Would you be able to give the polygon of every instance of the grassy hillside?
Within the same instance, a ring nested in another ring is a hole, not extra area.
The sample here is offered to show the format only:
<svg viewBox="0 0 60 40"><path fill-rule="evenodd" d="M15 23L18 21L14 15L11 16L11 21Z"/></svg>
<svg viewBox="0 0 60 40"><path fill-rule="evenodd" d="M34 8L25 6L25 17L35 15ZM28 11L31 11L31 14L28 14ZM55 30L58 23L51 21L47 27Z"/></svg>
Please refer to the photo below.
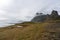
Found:
<svg viewBox="0 0 60 40"><path fill-rule="evenodd" d="M38 23L27 22L19 24L18 24L11 26L3 28L0 28L0 40L60 40L60 21L49 21L51 22ZM21 27L16 27L18 26L23 26Z"/></svg>

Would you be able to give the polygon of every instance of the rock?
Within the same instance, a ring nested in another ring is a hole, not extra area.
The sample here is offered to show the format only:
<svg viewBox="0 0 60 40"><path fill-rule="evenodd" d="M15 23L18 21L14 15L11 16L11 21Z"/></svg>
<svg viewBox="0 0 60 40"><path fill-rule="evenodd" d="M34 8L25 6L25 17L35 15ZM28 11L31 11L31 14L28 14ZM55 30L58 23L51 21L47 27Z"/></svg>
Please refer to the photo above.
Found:
<svg viewBox="0 0 60 40"><path fill-rule="evenodd" d="M16 26L20 28L24 26Z"/></svg>

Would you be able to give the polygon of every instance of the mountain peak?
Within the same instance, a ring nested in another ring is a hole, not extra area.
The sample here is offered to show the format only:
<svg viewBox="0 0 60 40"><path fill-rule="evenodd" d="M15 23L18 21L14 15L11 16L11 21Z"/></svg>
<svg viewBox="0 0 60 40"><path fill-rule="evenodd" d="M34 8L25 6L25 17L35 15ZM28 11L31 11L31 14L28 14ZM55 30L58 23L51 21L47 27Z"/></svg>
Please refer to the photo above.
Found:
<svg viewBox="0 0 60 40"><path fill-rule="evenodd" d="M46 15L42 13L36 13L37 16L36 16L30 21L35 22L43 22L47 20L55 20L60 19L60 17L59 19L60 15L58 15L58 11L54 10L53 10L50 15L48 14Z"/></svg>

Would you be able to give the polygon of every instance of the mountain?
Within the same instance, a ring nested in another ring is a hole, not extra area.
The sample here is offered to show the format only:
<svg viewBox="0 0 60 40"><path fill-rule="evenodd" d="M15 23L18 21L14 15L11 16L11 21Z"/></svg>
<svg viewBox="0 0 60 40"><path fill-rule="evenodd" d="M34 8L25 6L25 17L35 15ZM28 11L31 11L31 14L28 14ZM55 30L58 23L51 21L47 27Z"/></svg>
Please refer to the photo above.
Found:
<svg viewBox="0 0 60 40"><path fill-rule="evenodd" d="M48 20L53 20L60 19L60 15L57 14L59 13L55 10L53 10L49 16L49 14L37 13L36 12L36 16L30 21L33 22L45 22L46 20L50 21Z"/></svg>

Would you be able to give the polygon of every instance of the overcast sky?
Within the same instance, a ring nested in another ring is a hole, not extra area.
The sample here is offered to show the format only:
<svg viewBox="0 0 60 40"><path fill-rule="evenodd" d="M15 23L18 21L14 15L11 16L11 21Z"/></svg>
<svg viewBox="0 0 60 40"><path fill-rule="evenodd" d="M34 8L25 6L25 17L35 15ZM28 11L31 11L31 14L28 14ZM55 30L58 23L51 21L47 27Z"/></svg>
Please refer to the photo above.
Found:
<svg viewBox="0 0 60 40"><path fill-rule="evenodd" d="M0 0L0 25L4 25L8 23L15 22L22 20L25 21L25 20L29 20L34 16L36 12L43 12L45 14L49 13L53 10L57 10L60 14L60 0Z"/></svg>

